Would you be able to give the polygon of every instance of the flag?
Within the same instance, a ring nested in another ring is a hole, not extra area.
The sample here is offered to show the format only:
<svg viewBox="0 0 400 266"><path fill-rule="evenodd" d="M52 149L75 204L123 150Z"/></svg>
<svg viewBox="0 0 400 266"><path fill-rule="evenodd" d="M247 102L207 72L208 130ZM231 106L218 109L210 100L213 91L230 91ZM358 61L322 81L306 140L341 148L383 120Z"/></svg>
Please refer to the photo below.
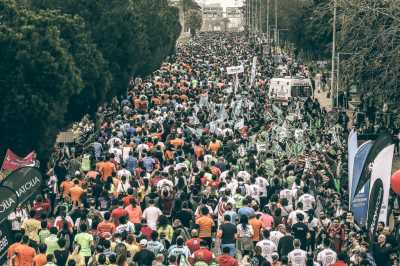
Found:
<svg viewBox="0 0 400 266"><path fill-rule="evenodd" d="M394 150L394 145L390 145L383 149L376 157L373 163L371 177L371 181L372 187L370 191L369 204L368 216L367 221L367 227L370 231L370 235L374 235L376 230L377 224L379 222L383 222L387 225L388 202L389 198L390 186L390 179L391 175L392 165Z"/></svg>
<svg viewBox="0 0 400 266"><path fill-rule="evenodd" d="M256 74L256 70L257 58L255 55L253 58L252 66L251 75L250 83L250 87L252 87L255 79Z"/></svg>
<svg viewBox="0 0 400 266"><path fill-rule="evenodd" d="M370 164L374 161L376 157L383 149L391 144L392 144L392 138L390 134L385 133L380 135L379 135L377 139L373 144L370 150L363 166L362 169L361 173L360 178L356 184L355 195L356 195L370 178L371 173L369 168Z"/></svg>
<svg viewBox="0 0 400 266"><path fill-rule="evenodd" d="M355 220L359 225L365 225L367 215L368 207L369 184L370 185L369 179L367 182L362 188L360 192L355 196L355 189L360 177L363 166L370 150L372 146L372 141L367 141L358 148L354 158L352 174L353 173L352 185L352 189L349 196L349 200L350 210L353 212Z"/></svg>
<svg viewBox="0 0 400 266"><path fill-rule="evenodd" d="M33 160L33 156L34 152L32 152L27 155L23 158L22 158L18 156L9 149L8 148L2 166L2 170L15 170L24 166L32 165L34 163Z"/></svg>
<svg viewBox="0 0 400 266"><path fill-rule="evenodd" d="M356 154L358 146L357 141L357 132L353 129L350 133L348 139L348 184L349 198L351 197L352 185L353 174L353 170L354 158ZM349 206L351 206L350 204L350 200L349 202Z"/></svg>

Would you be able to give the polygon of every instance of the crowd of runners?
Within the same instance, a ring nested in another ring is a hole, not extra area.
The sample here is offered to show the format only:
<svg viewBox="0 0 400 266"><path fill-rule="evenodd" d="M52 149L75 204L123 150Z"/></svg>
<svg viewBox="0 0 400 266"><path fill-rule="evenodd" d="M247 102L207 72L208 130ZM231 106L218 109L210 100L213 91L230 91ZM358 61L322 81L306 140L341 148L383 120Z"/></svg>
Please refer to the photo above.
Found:
<svg viewBox="0 0 400 266"><path fill-rule="evenodd" d="M38 266L48 265L69 266L98 265L196 265L245 266L288 265L296 266L311 265L397 265L398 233L380 224L376 236L368 239L364 228L358 227L348 209L346 142L348 128L329 116L315 99L291 99L285 106L268 98L268 80L274 76L277 63L262 52L258 44L243 34L201 34L183 45L178 46L176 54L149 77L135 80L129 88L127 97L113 100L100 108L94 121L85 118L76 128L87 136L86 145L66 147L58 150L55 163L48 172L47 186L29 208L19 208L9 217L16 242L10 246L7 256L9 265ZM307 67L297 64L282 52L281 59L293 75L308 75ZM236 76L227 74L226 67L244 65L244 72ZM257 59L255 75L251 75L254 55Z"/></svg>

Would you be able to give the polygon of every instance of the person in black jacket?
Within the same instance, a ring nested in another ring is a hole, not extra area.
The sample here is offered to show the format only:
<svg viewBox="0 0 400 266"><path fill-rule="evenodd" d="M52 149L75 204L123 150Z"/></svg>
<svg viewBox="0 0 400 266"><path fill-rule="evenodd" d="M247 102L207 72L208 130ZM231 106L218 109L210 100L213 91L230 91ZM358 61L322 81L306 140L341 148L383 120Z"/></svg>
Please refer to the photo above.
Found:
<svg viewBox="0 0 400 266"><path fill-rule="evenodd" d="M392 246L388 243L386 241L386 237L383 233L378 236L378 241L373 243L372 244L370 248L371 251L374 259L376 263L376 265L383 266L389 266L390 264L390 255L397 250L399 246Z"/></svg>

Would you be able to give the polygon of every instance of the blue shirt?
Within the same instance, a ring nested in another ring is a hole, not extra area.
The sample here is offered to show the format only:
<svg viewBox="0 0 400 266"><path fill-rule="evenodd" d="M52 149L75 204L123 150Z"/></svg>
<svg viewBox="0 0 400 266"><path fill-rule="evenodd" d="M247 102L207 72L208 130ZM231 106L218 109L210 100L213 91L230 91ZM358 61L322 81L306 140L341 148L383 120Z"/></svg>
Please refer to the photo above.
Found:
<svg viewBox="0 0 400 266"><path fill-rule="evenodd" d="M146 172L152 172L154 168L155 160L151 157L147 156L142 159L143 165L146 170Z"/></svg>
<svg viewBox="0 0 400 266"><path fill-rule="evenodd" d="M131 156L128 157L126 162L127 168L130 172L134 172L137 166L138 162L136 158L131 155Z"/></svg>

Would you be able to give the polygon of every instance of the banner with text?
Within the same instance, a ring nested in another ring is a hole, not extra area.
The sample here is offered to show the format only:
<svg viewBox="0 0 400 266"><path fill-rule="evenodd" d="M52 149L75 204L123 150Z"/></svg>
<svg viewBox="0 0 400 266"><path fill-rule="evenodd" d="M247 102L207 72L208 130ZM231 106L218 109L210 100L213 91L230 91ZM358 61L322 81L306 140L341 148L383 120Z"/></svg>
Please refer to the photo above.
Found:
<svg viewBox="0 0 400 266"><path fill-rule="evenodd" d="M2 181L1 185L9 188L15 191L17 195L19 203L21 204L33 198L40 189L43 181L42 175L38 169L33 167L24 167L14 171L10 174Z"/></svg>

